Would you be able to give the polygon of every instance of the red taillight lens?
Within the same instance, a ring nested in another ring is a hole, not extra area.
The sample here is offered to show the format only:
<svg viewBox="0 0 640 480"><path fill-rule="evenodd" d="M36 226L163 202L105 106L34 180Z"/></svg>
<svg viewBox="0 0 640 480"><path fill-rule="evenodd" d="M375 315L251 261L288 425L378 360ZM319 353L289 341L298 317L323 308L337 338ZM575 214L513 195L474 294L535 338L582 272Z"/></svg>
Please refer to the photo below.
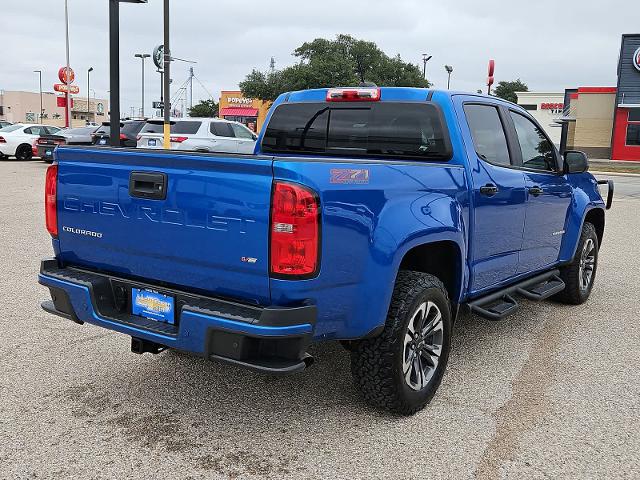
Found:
<svg viewBox="0 0 640 480"><path fill-rule="evenodd" d="M120 134L119 136L120 140L127 140L127 139L126 135L125 135L121 133Z"/></svg>
<svg viewBox="0 0 640 480"><path fill-rule="evenodd" d="M38 154L38 149L37 145L39 144L39 140L34 140L34 142L32 144L32 154L35 156L39 155Z"/></svg>
<svg viewBox="0 0 640 480"><path fill-rule="evenodd" d="M0 143L6 143L6 141L4 137L0 136Z"/></svg>
<svg viewBox="0 0 640 480"><path fill-rule="evenodd" d="M345 102L368 101L379 101L381 97L381 92L379 88L334 88L327 91L326 100L328 102Z"/></svg>
<svg viewBox="0 0 640 480"><path fill-rule="evenodd" d="M57 183L58 165L53 165L49 166L46 172L45 191L45 210L46 226L48 231L52 236L56 237L58 236L57 213Z"/></svg>
<svg viewBox="0 0 640 480"><path fill-rule="evenodd" d="M189 138L187 137L182 136L178 136L176 137L170 137L170 142L175 143L181 143L187 140Z"/></svg>
<svg viewBox="0 0 640 480"><path fill-rule="evenodd" d="M289 276L310 277L317 273L319 266L320 227L320 211L319 200L312 190L297 184L281 182L276 182L274 186L271 210L270 271L275 276Z"/></svg>

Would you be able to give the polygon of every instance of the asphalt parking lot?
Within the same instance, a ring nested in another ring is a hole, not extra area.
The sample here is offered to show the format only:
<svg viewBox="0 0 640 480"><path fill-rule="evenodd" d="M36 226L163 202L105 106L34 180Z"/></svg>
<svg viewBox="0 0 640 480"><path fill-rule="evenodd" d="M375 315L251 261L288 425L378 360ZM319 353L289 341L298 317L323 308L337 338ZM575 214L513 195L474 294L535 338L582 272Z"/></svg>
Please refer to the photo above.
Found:
<svg viewBox="0 0 640 480"><path fill-rule="evenodd" d="M577 307L531 302L506 321L494 323L469 315L457 323L449 369L435 399L425 410L410 418L395 417L368 407L359 399L351 383L347 353L337 344L318 345L312 350L317 363L305 373L285 378L267 377L174 352L140 356L129 353L129 338L91 325L80 326L42 312L39 305L48 292L36 282L39 260L52 253L42 205L45 164L39 161L0 161L0 326L0 478L299 478L328 479L499 478L640 478L640 309L639 305L640 277L640 177L610 177L624 185L609 212L596 285L589 303Z"/></svg>

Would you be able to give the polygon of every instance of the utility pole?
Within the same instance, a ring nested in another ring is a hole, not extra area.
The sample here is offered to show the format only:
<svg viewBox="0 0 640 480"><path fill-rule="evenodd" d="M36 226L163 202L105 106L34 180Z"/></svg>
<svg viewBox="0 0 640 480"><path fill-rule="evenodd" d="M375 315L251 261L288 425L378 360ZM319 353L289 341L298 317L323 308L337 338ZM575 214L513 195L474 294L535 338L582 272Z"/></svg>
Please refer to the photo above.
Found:
<svg viewBox="0 0 640 480"><path fill-rule="evenodd" d="M141 113L142 118L146 117L145 116L144 114L145 110L145 59L150 57L152 55L148 54L135 54L135 58L140 58L142 62L142 104Z"/></svg>
<svg viewBox="0 0 640 480"><path fill-rule="evenodd" d="M69 93L71 81L70 66L70 58L69 35L69 27L68 4L68 0L65 0L64 8L65 12L65 19L66 41L66 69L67 87L65 95L66 104L65 111L65 124L67 128L70 127L70 107L70 97Z"/></svg>
<svg viewBox="0 0 640 480"><path fill-rule="evenodd" d="M170 77L171 79L170 70L171 55L170 44L170 0L164 0L164 65L163 69L164 73L163 83L164 91L164 102L170 102ZM170 105L165 104L164 107L163 143L164 149L170 149Z"/></svg>
<svg viewBox="0 0 640 480"><path fill-rule="evenodd" d="M90 108L90 73L94 70L93 67L90 67L87 72L87 122L88 120L89 122L91 109Z"/></svg>
<svg viewBox="0 0 640 480"><path fill-rule="evenodd" d="M41 125L43 123L42 118L44 113L43 104L42 80L42 71L40 70L34 70L34 73L38 73L39 75L39 84L40 104L40 121Z"/></svg>
<svg viewBox="0 0 640 480"><path fill-rule="evenodd" d="M193 84L194 72L194 68L190 66L190 75L189 80L190 90L189 101L190 109L194 108L193 107Z"/></svg>
<svg viewBox="0 0 640 480"><path fill-rule="evenodd" d="M274 57L272 56L270 60L270 72L273 74L275 72L275 68L276 62Z"/></svg>

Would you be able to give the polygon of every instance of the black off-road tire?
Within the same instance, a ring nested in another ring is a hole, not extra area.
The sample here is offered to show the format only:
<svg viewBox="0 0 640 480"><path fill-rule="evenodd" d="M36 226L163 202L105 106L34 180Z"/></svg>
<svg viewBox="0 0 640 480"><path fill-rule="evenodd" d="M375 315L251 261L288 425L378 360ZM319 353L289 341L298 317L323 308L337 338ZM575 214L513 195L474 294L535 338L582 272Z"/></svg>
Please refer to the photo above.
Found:
<svg viewBox="0 0 640 480"><path fill-rule="evenodd" d="M562 303L578 305L584 303L589 297L595 281L597 270L598 252L599 246L598 239L594 225L586 221L583 226L574 258L571 263L560 268L560 276L566 285L565 289L554 296L553 299ZM582 288L580 282L581 275L580 268L582 259L582 254L585 248L585 244L590 240L593 242L594 248L595 262L590 282L587 289Z"/></svg>
<svg viewBox="0 0 640 480"><path fill-rule="evenodd" d="M400 271L397 278L391 303L384 329L380 335L374 338L353 342L351 353L351 369L355 385L367 402L377 407L403 415L411 415L422 409L433 397L442 379L448 360L450 350L452 325L451 308L446 289L440 280L432 275L410 271ZM442 316L442 329L443 333L441 354L435 371L425 387L417 391L412 389L407 385L403 371L404 341L408 326L416 309L426 301L432 301L438 308Z"/></svg>
<svg viewBox="0 0 640 480"><path fill-rule="evenodd" d="M21 160L23 161L27 160L31 160L32 156L33 156L32 147L26 144L21 144L16 150L16 154L15 156L17 160Z"/></svg>

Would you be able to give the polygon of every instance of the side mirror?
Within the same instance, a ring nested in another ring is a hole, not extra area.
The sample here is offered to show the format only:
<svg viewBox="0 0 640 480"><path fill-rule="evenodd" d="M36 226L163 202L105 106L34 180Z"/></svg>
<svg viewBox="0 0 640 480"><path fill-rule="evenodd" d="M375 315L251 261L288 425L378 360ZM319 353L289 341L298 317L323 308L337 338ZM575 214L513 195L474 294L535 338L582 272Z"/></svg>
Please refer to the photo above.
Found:
<svg viewBox="0 0 640 480"><path fill-rule="evenodd" d="M588 160L587 156L584 152L578 151L566 151L564 154L564 160L563 171L565 174L580 173L586 172L588 169Z"/></svg>

